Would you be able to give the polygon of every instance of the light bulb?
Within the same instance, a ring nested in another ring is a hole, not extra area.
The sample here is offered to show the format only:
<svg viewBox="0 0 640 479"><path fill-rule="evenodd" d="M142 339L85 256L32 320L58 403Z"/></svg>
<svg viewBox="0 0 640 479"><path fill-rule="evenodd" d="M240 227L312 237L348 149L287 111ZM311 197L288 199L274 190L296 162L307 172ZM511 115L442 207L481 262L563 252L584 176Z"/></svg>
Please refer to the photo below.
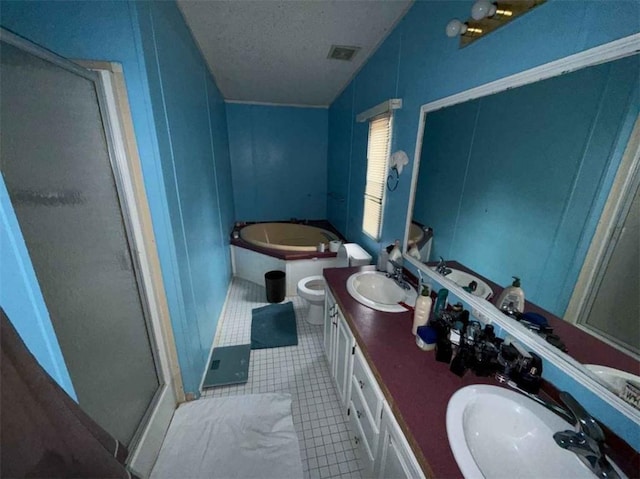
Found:
<svg viewBox="0 0 640 479"><path fill-rule="evenodd" d="M464 34L467 30L467 25L459 20L457 19L453 19L447 24L446 29L446 35L451 38L461 34Z"/></svg>
<svg viewBox="0 0 640 479"><path fill-rule="evenodd" d="M471 15L474 20L480 20L487 17L491 17L495 14L497 10L497 6L493 3L488 0L479 0L474 3L471 11Z"/></svg>

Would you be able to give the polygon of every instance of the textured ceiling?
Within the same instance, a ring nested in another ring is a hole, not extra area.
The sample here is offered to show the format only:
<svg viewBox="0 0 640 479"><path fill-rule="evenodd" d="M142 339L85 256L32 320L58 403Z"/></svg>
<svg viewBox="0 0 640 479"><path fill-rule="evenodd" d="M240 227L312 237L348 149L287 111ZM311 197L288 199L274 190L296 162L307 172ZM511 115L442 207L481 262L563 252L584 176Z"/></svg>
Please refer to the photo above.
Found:
<svg viewBox="0 0 640 479"><path fill-rule="evenodd" d="M208 64L225 99L230 100L284 104L325 106L330 104L409 8L412 0L334 1L240 1L217 1L179 0L178 4ZM357 46L362 48L350 62L326 59L332 44Z"/></svg>

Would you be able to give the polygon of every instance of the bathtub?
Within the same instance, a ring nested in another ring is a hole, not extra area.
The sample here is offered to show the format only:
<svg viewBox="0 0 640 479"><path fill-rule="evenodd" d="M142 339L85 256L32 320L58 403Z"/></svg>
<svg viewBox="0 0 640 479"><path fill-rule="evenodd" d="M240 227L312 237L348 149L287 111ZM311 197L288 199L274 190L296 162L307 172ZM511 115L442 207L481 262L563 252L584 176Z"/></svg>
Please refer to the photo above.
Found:
<svg viewBox="0 0 640 479"><path fill-rule="evenodd" d="M259 247L281 251L304 252L316 252L319 243L326 243L328 248L328 243L333 240L339 240L338 236L331 232L325 229L313 226L293 223L277 223L257 223L243 227L240 232L240 237L249 243Z"/></svg>
<svg viewBox="0 0 640 479"><path fill-rule="evenodd" d="M309 276L322 274L323 268L336 267L341 265L334 253L329 252L328 242L341 239L338 235L322 227L293 223L268 222L251 224L241 228L238 238L231 238L231 252L233 275L264 286L264 274L269 271L278 270L286 272L286 296L297 296L297 284L300 279ZM318 243L325 243L325 252L317 252Z"/></svg>

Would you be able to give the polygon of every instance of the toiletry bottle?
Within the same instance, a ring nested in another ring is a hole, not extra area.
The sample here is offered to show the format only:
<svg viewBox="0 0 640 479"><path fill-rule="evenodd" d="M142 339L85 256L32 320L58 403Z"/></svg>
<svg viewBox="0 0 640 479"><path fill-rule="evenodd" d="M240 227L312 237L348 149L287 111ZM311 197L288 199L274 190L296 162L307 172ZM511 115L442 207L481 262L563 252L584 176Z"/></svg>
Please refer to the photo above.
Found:
<svg viewBox="0 0 640 479"><path fill-rule="evenodd" d="M422 289L421 295L417 298L415 306L413 321L412 334L416 336L418 327L426 325L429 319L432 305L432 300L430 296L430 292L428 286L424 285Z"/></svg>
<svg viewBox="0 0 640 479"><path fill-rule="evenodd" d="M396 240L393 248L389 254L387 265L387 271L390 275L394 273L394 267L391 261L398 263L400 263L402 259L402 253L400 247L400 241Z"/></svg>
<svg viewBox="0 0 640 479"><path fill-rule="evenodd" d="M438 292L434 311L437 316L446 309L447 299L449 291L445 288L441 288Z"/></svg>
<svg viewBox="0 0 640 479"><path fill-rule="evenodd" d="M503 290L495 304L501 310L513 309L521 313L524 311L525 301L525 295L523 290L520 286L520 278L513 276L514 280L511 286L508 287Z"/></svg>

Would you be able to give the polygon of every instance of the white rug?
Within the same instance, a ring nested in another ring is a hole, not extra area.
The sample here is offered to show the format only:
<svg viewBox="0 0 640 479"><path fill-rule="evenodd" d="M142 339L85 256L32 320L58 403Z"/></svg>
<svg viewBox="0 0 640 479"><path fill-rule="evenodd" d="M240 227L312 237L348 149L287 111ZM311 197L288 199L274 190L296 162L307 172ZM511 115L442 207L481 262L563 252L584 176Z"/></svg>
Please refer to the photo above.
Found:
<svg viewBox="0 0 640 479"><path fill-rule="evenodd" d="M298 440L292 421L290 394L259 394L230 397L201 399L181 405L175 412L157 460L151 474L151 479L202 478L248 478L303 478L303 472Z"/></svg>

